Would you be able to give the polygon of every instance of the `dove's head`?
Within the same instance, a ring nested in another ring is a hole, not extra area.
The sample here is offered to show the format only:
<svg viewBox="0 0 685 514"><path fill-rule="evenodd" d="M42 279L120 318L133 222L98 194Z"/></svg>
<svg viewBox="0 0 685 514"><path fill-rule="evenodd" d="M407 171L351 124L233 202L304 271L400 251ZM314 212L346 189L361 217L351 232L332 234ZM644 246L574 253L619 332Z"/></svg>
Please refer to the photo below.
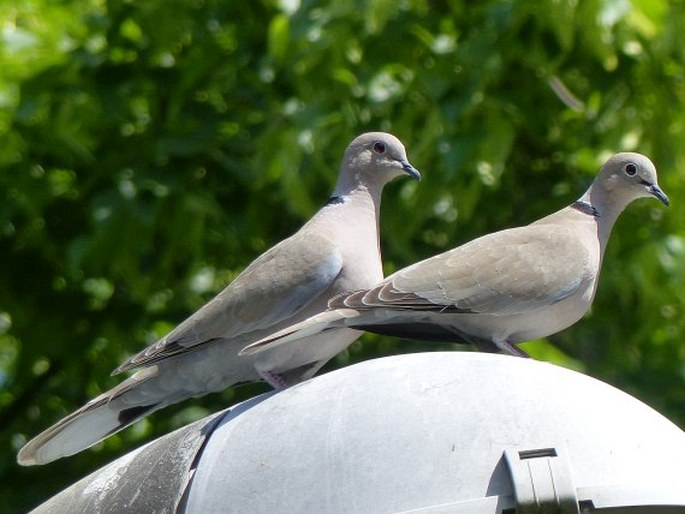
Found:
<svg viewBox="0 0 685 514"><path fill-rule="evenodd" d="M408 175L413 178L420 179L420 173L409 163L405 149L400 140L391 134L380 132L370 132L358 136L346 149L336 190L349 188L353 188L361 184L370 187L381 187L394 178L403 175Z"/></svg>
<svg viewBox="0 0 685 514"><path fill-rule="evenodd" d="M643 197L655 197L667 206L669 205L669 199L659 186L657 180L657 172L655 166L646 156L636 153L625 152L613 155L602 167L593 187L599 186L602 191L602 196L621 210L635 199Z"/></svg>

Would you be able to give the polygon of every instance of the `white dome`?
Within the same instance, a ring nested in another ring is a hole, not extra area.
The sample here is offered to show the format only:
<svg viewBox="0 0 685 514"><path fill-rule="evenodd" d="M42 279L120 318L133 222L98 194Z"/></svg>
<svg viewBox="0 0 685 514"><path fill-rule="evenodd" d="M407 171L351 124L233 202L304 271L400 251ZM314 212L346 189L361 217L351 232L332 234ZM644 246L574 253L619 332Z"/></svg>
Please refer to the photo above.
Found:
<svg viewBox="0 0 685 514"><path fill-rule="evenodd" d="M539 512L537 505L560 505L560 512L598 511L625 506L641 506L629 513L654 512L671 505L669 512L685 512L685 433L654 410L629 395L585 375L530 359L462 352L440 352L397 356L369 361L325 374L276 394L265 395L155 441L74 485L43 506L67 494L70 502L57 505L72 512L89 512L96 503L83 496L84 489L104 476L117 476L117 486L99 488L127 498L135 495L123 490L135 486L137 501L143 501L147 491L158 490L152 482L173 474L187 477L181 490L169 491L169 502L181 505L179 511L196 514L223 513L389 513L412 512L504 513ZM178 468L151 474L148 464L146 477L132 476L135 461L159 458L160 452L177 452ZM97 497L97 504L106 513L107 498ZM193 444L178 445L179 437Z"/></svg>

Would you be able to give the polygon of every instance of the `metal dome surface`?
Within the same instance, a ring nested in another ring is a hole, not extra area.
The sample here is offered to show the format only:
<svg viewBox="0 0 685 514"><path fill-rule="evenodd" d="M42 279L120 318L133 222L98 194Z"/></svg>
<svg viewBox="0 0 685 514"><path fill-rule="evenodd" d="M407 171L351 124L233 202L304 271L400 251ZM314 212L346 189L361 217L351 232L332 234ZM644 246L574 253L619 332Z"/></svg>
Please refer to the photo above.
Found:
<svg viewBox="0 0 685 514"><path fill-rule="evenodd" d="M645 506L650 513L658 506L673 505L685 509L685 434L667 419L629 395L585 375L534 360L485 354L451 352L404 355L369 361L324 375L272 396L237 417L228 414L215 430L201 457L188 501L187 512L320 512L352 513L456 512L521 512L547 502L560 504L566 512L623 506Z"/></svg>
<svg viewBox="0 0 685 514"><path fill-rule="evenodd" d="M59 499L70 498L69 512L91 512L96 499L99 512L136 511L136 506L144 506L146 512L217 513L447 513L606 512L616 513L685 512L685 433L650 407L613 387L579 373L531 359L462 352L437 352L380 358L337 370L280 392L255 398L146 445L77 483L40 507L36 512L59 512ZM143 476L140 470L157 456L169 454L164 460L177 464ZM78 502L84 490L104 493L80 508Z"/></svg>

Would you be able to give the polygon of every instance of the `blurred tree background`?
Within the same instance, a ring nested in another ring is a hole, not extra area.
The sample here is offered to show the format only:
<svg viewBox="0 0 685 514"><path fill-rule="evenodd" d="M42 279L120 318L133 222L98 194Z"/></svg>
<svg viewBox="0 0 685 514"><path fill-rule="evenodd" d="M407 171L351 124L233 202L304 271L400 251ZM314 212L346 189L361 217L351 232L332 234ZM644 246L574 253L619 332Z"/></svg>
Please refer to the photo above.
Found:
<svg viewBox="0 0 685 514"><path fill-rule="evenodd" d="M206 0L19 0L0 4L0 480L0 512L21 512L145 441L264 390L264 385L245 386L166 409L90 450L43 467L19 468L14 455L26 440L119 380L108 375L124 358L156 340L219 291L257 255L298 228L328 198L345 147L359 132L389 130L405 141L411 162L425 175L421 183L399 180L385 190L381 224L386 273L488 232L532 221L580 197L605 158L619 150L636 150L651 156L660 171L660 183L673 202L670 210L650 199L634 203L619 220L609 245L593 311L583 320L559 335L524 345L533 355L602 379L640 398L683 427L685 423L684 275L685 133L685 5L664 0L355 0L268 0L253 2ZM367 335L332 362L327 369L391 353L465 348L460 346L419 344Z"/></svg>

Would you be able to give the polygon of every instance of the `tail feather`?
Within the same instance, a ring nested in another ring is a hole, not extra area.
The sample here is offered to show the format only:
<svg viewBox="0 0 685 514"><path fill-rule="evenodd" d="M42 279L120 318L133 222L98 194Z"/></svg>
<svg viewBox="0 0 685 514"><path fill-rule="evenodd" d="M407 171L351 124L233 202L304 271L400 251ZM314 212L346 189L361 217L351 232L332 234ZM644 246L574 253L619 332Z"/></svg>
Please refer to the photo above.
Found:
<svg viewBox="0 0 685 514"><path fill-rule="evenodd" d="M76 411L72 413L31 440L19 452L17 458L18 464L25 466L46 464L63 457L72 455L92 446L107 437L125 428L146 415L167 405L168 401L155 402L151 397L143 405L127 404L127 394L133 392L135 396L140 397L140 386L157 376L157 367L151 367L142 370L109 391L97 397Z"/></svg>
<svg viewBox="0 0 685 514"><path fill-rule="evenodd" d="M247 346L240 351L238 355L253 355L263 351L268 350L289 342L298 340L331 330L343 328L347 326L345 319L352 318L358 316L359 312L353 309L337 309L330 311L325 311L319 314L313 316L299 323L293 325L255 342Z"/></svg>
<svg viewBox="0 0 685 514"><path fill-rule="evenodd" d="M121 410L118 414L118 420L119 424L123 427L127 426L132 423L156 409L159 404L150 404L141 406L133 407ZM111 432L109 435L115 432ZM119 428L116 429L118 432Z"/></svg>

